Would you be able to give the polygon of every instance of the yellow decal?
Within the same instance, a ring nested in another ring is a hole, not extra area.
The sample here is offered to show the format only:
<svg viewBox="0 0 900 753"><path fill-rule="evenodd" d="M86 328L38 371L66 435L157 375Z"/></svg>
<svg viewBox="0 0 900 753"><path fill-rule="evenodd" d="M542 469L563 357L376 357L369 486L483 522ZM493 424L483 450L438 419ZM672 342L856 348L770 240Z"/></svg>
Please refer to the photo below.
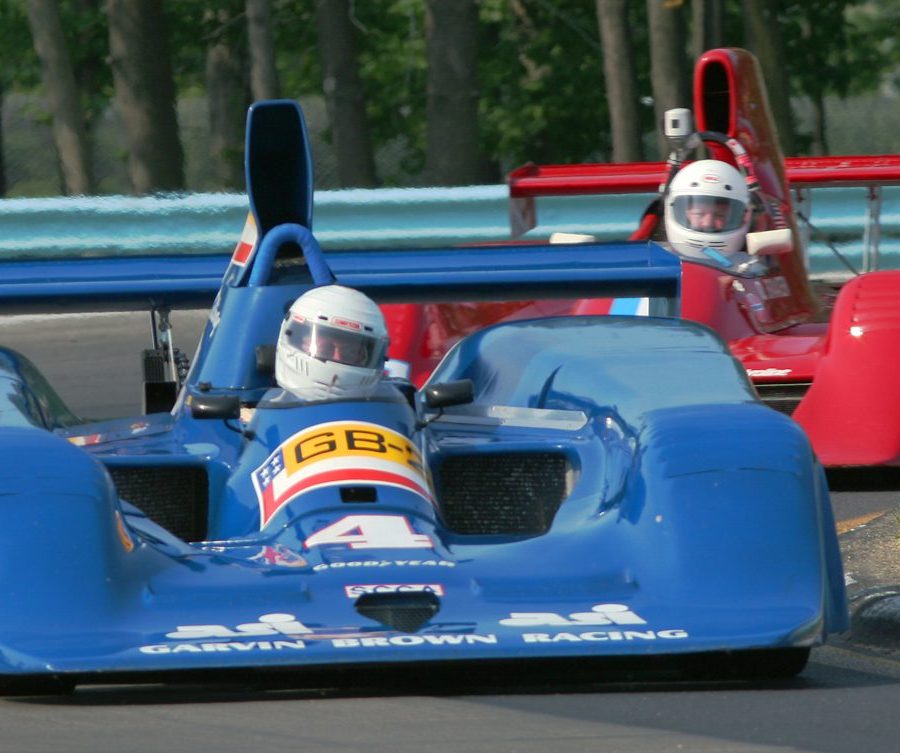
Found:
<svg viewBox="0 0 900 753"><path fill-rule="evenodd" d="M285 468L289 475L317 461L338 457L354 456L364 458L375 458L401 464L419 473L423 472L422 459L416 447L404 436L385 427L363 422L336 422L317 426L297 434L283 445Z"/></svg>

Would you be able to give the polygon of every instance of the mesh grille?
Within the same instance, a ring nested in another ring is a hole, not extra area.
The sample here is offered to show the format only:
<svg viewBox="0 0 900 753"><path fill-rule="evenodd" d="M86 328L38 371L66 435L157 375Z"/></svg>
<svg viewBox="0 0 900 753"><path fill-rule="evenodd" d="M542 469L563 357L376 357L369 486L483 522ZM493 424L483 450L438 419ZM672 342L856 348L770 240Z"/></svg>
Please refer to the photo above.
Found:
<svg viewBox="0 0 900 753"><path fill-rule="evenodd" d="M360 596L354 605L361 615L401 632L412 633L417 631L441 609L439 599L432 593L373 593Z"/></svg>
<svg viewBox="0 0 900 753"><path fill-rule="evenodd" d="M143 351L142 363L143 367L143 377L145 382L163 382L167 379L165 366L166 361L163 349L149 349Z"/></svg>
<svg viewBox="0 0 900 753"><path fill-rule="evenodd" d="M810 388L811 383L801 383L766 384L756 384L755 388L761 400L770 407L784 414L791 415Z"/></svg>
<svg viewBox="0 0 900 753"><path fill-rule="evenodd" d="M536 452L532 453L495 453L449 456L441 463L438 473L439 498L444 521L450 529L463 534L542 534L548 530L555 514L566 494L566 478L569 464L565 456L559 453Z"/></svg>
<svg viewBox="0 0 900 753"><path fill-rule="evenodd" d="M136 506L152 520L185 541L199 541L205 539L207 526L208 484L206 473L202 468L192 466L152 467L130 467L117 466L108 468L120 497Z"/></svg>

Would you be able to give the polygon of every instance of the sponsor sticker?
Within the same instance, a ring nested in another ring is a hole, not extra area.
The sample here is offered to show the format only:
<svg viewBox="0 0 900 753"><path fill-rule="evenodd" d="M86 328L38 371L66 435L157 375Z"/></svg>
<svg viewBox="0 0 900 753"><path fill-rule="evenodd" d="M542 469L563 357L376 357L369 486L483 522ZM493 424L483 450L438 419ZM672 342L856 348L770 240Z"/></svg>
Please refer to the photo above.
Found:
<svg viewBox="0 0 900 753"><path fill-rule="evenodd" d="M336 326L357 331L361 331L363 327L361 323L343 318L337 317L331 317L330 322Z"/></svg>
<svg viewBox="0 0 900 753"><path fill-rule="evenodd" d="M433 593L439 596L443 596L445 592L443 586L439 584L358 584L344 586L346 597L354 599L364 594L387 593L422 592Z"/></svg>
<svg viewBox="0 0 900 753"><path fill-rule="evenodd" d="M325 486L355 484L395 486L409 490L432 502L432 493L425 475L422 459L418 450L408 438L386 427L366 422L337 421L317 425L294 434L279 446L252 474L260 511L260 529L264 528L280 508L296 496Z"/></svg>
<svg viewBox="0 0 900 753"><path fill-rule="evenodd" d="M658 630L642 627L648 622L625 605L609 603L594 605L589 612L576 612L563 615L551 612L515 612L500 621L503 626L528 628L541 626L563 627L611 626L618 629L591 630L587 631L524 632L521 636L523 642L528 644L541 643L624 642L686 639L690 636L686 630L669 628Z"/></svg>
<svg viewBox="0 0 900 753"><path fill-rule="evenodd" d="M787 282L785 278L781 276L771 278L764 278L762 282L767 298L774 299L788 297L791 293Z"/></svg>
<svg viewBox="0 0 900 753"><path fill-rule="evenodd" d="M582 625L635 625L646 624L645 620L629 609L626 605L609 603L596 605L592 607L590 612L578 612L565 615L547 612L523 613L517 612L511 613L510 618L500 619L500 624L512 627Z"/></svg>
<svg viewBox="0 0 900 753"><path fill-rule="evenodd" d="M272 613L259 616L258 621L231 626L215 624L201 625L182 625L164 635L173 642L146 645L139 647L139 652L147 654L218 653L299 651L317 643L328 643L337 648L373 648L389 646L401 647L427 645L442 645L459 646L497 643L497 637L492 634L481 635L448 633L413 635L400 635L366 631L362 632L356 627L347 627L312 630L290 613Z"/></svg>
<svg viewBox="0 0 900 753"><path fill-rule="evenodd" d="M567 643L590 642L622 642L668 640L684 639L689 637L687 631L680 629L667 629L663 630L614 630L592 631L577 633L570 632L548 633L523 633L522 639L526 644L541 643Z"/></svg>
<svg viewBox="0 0 900 753"><path fill-rule="evenodd" d="M792 369L767 368L763 369L747 369L748 376L753 377L779 377L786 376L792 373Z"/></svg>
<svg viewBox="0 0 900 753"><path fill-rule="evenodd" d="M408 647L427 645L450 645L454 646L469 645L498 644L497 636L493 634L423 634L419 635L402 635L346 638L332 639L331 644L336 648Z"/></svg>
<svg viewBox="0 0 900 753"><path fill-rule="evenodd" d="M264 563L269 565L287 567L305 567L308 563L300 554L280 544L274 546L268 545L262 547L260 552L249 558L253 561Z"/></svg>
<svg viewBox="0 0 900 753"><path fill-rule="evenodd" d="M68 441L74 445L79 446L89 446L97 444L103 441L104 435L100 433L88 434L90 435L72 436L68 437Z"/></svg>
<svg viewBox="0 0 900 753"><path fill-rule="evenodd" d="M420 560L383 560L358 560L343 562L321 563L312 567L313 571L337 570L342 569L398 567L441 567L452 568L456 567L456 563L452 561L432 559Z"/></svg>
<svg viewBox="0 0 900 753"><path fill-rule="evenodd" d="M146 654L216 653L299 651L316 644L330 644L333 648L356 649L394 647L495 645L500 642L496 634L436 632L412 635L381 631L360 631L358 627L310 628L290 613L268 613L260 616L256 621L231 626L219 624L181 625L164 635L170 642L140 646L139 651ZM563 615L555 613L514 613L500 623L513 627L556 626L579 626L583 628L542 632L526 631L512 639L525 644L553 644L668 641L688 639L688 631L678 628L651 629L645 626L645 621L623 605L605 604L596 606L589 612L580 612ZM436 589L435 593L443 593L439 584L362 584L345 588L347 595L377 592L368 589ZM602 629L583 629L600 625L608 625Z"/></svg>

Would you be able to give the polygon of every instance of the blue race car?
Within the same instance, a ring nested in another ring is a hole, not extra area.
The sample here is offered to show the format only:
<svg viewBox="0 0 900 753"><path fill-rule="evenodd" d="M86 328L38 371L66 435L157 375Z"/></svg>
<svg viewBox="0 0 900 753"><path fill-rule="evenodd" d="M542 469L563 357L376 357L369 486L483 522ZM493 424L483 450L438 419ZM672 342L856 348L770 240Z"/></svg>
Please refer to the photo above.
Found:
<svg viewBox="0 0 900 753"><path fill-rule="evenodd" d="M168 309L213 300L205 332L189 370L162 341L146 357L172 369L172 379L150 378L145 416L81 424L22 355L0 350L0 423L4 608L0 617L0 687L11 693L92 683L147 681L269 670L300 685L335 669L350 683L385 668L469 671L496 666L577 667L599 678L616 662L678 667L696 676L789 676L803 670L811 647L849 626L841 563L824 474L799 426L760 403L743 370L711 329L672 317L579 316L506 321L457 342L420 391L403 379L386 377L369 398L309 402L273 393L272 346L287 307L309 287L338 280L383 302L637 295L653 297L658 312L677 313L679 260L653 243L322 252L311 231L312 183L302 113L293 101L255 104L248 117L248 193L259 236L250 253L229 261L180 258L92 260L9 264L0 297L6 310L145 307L164 318ZM161 394L174 383L174 404L169 408Z"/></svg>

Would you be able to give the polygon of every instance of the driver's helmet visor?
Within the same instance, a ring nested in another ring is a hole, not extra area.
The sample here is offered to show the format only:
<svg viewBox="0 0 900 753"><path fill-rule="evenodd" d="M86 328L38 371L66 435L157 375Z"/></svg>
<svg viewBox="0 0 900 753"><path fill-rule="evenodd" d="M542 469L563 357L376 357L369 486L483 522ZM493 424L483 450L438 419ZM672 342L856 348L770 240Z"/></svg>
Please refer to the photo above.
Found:
<svg viewBox="0 0 900 753"><path fill-rule="evenodd" d="M691 230L712 233L729 232L739 228L744 224L745 206L743 202L725 197L697 196L686 195L675 197L672 207L675 220L682 226Z"/></svg>
<svg viewBox="0 0 900 753"><path fill-rule="evenodd" d="M316 359L365 368L380 368L384 357L384 344L381 339L365 333L352 331L319 322L301 321L291 318L283 334L289 345Z"/></svg>

